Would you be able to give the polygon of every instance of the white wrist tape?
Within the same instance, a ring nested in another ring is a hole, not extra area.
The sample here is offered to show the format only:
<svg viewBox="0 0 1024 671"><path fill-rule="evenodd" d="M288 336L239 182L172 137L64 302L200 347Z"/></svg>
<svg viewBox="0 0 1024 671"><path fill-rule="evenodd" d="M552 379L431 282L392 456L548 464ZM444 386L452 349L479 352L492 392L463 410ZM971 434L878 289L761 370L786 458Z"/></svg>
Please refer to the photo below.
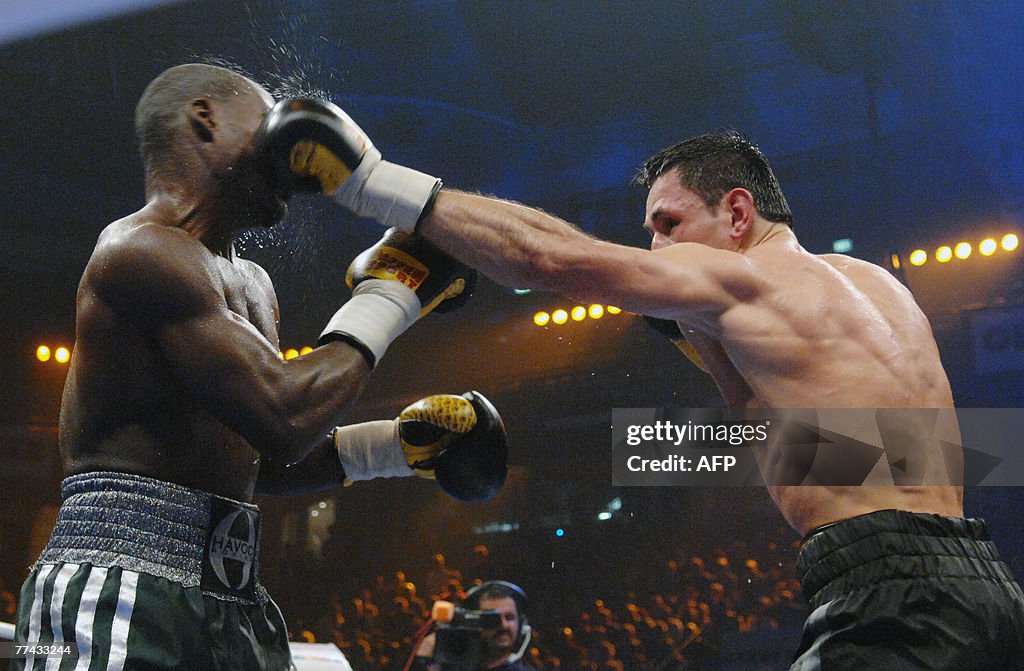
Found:
<svg viewBox="0 0 1024 671"><path fill-rule="evenodd" d="M372 352L376 361L380 361L389 345L415 322L419 316L421 305L415 291L398 281L392 280L369 279L359 283L353 292L353 296L332 316L321 335L321 339L332 333L346 335L356 340Z"/></svg>
<svg viewBox="0 0 1024 671"><path fill-rule="evenodd" d="M374 219L386 227L396 227L406 233L413 234L423 211L433 198L440 185L440 179L421 172L383 160L375 162L364 157L364 161L352 176L344 182L335 194L335 200L347 207L360 216ZM364 177L359 174L365 163L368 171Z"/></svg>
<svg viewBox="0 0 1024 671"><path fill-rule="evenodd" d="M347 481L367 480L379 477L402 477L416 475L408 465L406 456L399 439L399 419L373 421L335 428L334 439L339 459L344 469Z"/></svg>

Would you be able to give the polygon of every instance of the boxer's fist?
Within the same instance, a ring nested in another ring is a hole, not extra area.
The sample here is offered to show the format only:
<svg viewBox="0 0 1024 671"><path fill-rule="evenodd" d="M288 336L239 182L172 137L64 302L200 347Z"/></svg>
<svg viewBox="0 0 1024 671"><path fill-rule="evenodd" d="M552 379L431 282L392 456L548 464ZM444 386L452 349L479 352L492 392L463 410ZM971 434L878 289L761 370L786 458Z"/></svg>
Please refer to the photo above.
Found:
<svg viewBox="0 0 1024 671"><path fill-rule="evenodd" d="M704 372L708 372L707 366L701 357L687 340L676 322L672 320L658 318L644 315L643 320L651 328L659 333L670 341L678 349L696 366Z"/></svg>
<svg viewBox="0 0 1024 671"><path fill-rule="evenodd" d="M470 297L477 278L476 271L449 256L422 238L391 228L379 242L359 255L349 267L346 278L347 285L355 291L362 282L371 279L396 280L413 290L420 302L420 317L434 310L443 312L460 307Z"/></svg>
<svg viewBox="0 0 1024 671"><path fill-rule="evenodd" d="M282 192L318 193L333 196L342 182L346 180L359 165L367 154L375 151L365 136L344 112L330 102L308 99L288 99L280 101L270 109L256 135L257 151L265 169L277 188Z"/></svg>
<svg viewBox="0 0 1024 671"><path fill-rule="evenodd" d="M443 490L454 498L465 501L476 501L490 498L499 490L506 478L508 449L506 432L501 419L493 405L480 393L471 391L461 395L436 395L427 397L407 407L399 416L399 438L410 468L420 477L435 478Z"/></svg>
<svg viewBox="0 0 1024 671"><path fill-rule="evenodd" d="M386 226L394 226L411 233L428 209L441 186L440 179L383 160L368 137L345 112L330 102L311 99L284 99L271 108L257 133L257 146L261 162L278 191L285 193L300 192L319 192L332 198L357 215L374 219Z"/></svg>

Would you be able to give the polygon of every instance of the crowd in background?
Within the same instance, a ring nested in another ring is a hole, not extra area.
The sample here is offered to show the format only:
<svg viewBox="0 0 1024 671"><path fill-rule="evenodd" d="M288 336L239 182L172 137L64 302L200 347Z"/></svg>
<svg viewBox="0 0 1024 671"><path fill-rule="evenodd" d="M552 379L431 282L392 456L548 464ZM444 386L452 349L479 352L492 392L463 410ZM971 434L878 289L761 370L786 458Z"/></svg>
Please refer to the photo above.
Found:
<svg viewBox="0 0 1024 671"><path fill-rule="evenodd" d="M650 561L642 584L614 584L621 578L612 570L597 579L609 585L608 595L580 594L571 584L559 593L529 593L532 640L526 659L538 669L637 670L700 668L718 659L723 638L736 635L799 630L804 606L792 561L793 547L772 542L752 553L742 541L729 548L716 548L705 556L689 555L680 549L676 556ZM335 592L328 597L329 607L313 619L294 613L290 615L293 640L334 643L344 652L354 669L402 670L419 630L427 623L434 600L460 601L467 589L487 579L500 578L524 584L524 576L500 575L501 558L493 556L485 545L476 545L466 566L451 567L442 554L434 554L429 569L418 576L401 570L390 576L377 576L374 582Z"/></svg>
<svg viewBox="0 0 1024 671"><path fill-rule="evenodd" d="M291 640L334 644L344 653L355 671L401 671L429 619L434 601L460 602L468 589L486 580L505 579L523 587L529 598L528 618L533 630L526 661L541 671L672 671L727 668L766 671L787 667L784 662L795 647L806 612L794 565L799 543L789 529L765 530L748 540L734 539L716 546L664 536L640 543L613 537L609 545L630 546L630 560L601 561L602 550L589 538L566 550L583 560L555 578L543 579L549 557L527 539L471 545L447 545L445 554L427 550L406 556L407 569L382 568L380 574L358 566L346 573L344 563L333 557L316 561L296 560L279 585L268 586L284 612ZM16 593L0 583L0 621L15 621ZM1009 555L1005 559L1019 576L1024 570L1024 557ZM734 661L745 650L750 663Z"/></svg>

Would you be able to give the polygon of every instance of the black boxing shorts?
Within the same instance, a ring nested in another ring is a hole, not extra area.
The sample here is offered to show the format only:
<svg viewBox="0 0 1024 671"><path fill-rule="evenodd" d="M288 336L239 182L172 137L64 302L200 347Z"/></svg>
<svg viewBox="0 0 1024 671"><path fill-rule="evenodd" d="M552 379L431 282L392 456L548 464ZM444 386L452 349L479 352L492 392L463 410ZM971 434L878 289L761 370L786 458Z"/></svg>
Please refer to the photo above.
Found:
<svg viewBox="0 0 1024 671"><path fill-rule="evenodd" d="M166 482L120 473L89 473L67 478L62 484L63 502L49 542L22 588L14 641L40 644L41 649L61 649L64 642L73 642L78 659L67 668L140 669L233 669L285 671L292 667L285 624L279 610L258 581L259 510L254 506ZM12 669L31 669L45 661L31 657L15 659ZM66 660L49 660L47 667L59 662L64 669Z"/></svg>
<svg viewBox="0 0 1024 671"><path fill-rule="evenodd" d="M831 524L807 535L796 563L811 612L806 622L792 671L899 670L905 669L952 670L1024 670L1024 594L1006 564L1000 558L983 521L884 509Z"/></svg>

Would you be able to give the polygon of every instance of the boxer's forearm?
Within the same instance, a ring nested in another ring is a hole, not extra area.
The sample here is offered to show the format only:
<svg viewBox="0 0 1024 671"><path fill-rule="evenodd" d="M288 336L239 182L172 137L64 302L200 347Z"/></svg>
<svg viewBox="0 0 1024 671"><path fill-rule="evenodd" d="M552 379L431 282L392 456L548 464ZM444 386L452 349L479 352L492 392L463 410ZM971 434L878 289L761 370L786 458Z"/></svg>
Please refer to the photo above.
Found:
<svg viewBox="0 0 1024 671"><path fill-rule="evenodd" d="M275 495L298 494L320 491L341 486L345 479L345 474L340 462L331 436L325 435L321 443L308 454L302 461L288 466L264 457L261 460L256 487L256 494Z"/></svg>
<svg viewBox="0 0 1024 671"><path fill-rule="evenodd" d="M593 239L569 223L538 210L516 203L462 192L443 190L437 197L430 214L421 222L418 232L448 253L502 284L517 287L571 291L565 272Z"/></svg>

